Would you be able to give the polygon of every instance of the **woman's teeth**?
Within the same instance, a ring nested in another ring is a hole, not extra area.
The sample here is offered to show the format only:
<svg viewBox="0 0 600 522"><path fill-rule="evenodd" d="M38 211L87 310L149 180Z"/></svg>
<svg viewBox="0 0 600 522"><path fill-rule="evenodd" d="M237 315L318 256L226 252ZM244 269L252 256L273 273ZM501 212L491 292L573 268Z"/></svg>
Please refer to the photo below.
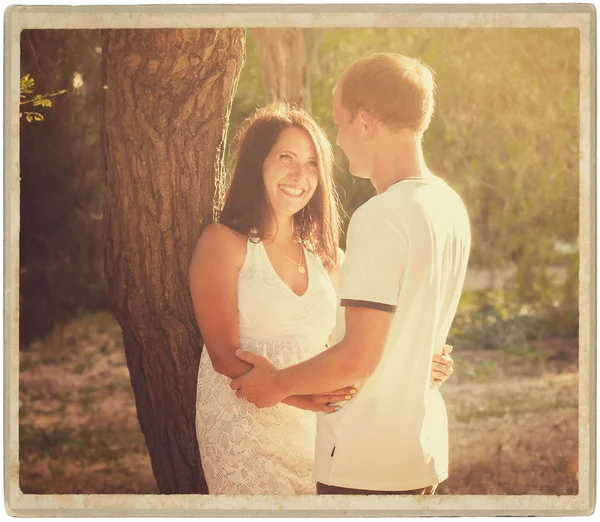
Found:
<svg viewBox="0 0 600 522"><path fill-rule="evenodd" d="M281 190L281 191L288 195L292 196L297 197L303 194L304 190L299 188L288 185L278 185Z"/></svg>

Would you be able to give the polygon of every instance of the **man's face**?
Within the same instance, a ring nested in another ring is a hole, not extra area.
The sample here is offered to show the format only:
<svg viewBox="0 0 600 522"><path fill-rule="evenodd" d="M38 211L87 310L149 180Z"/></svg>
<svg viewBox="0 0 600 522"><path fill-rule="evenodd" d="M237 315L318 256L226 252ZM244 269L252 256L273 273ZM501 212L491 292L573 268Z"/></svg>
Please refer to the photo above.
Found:
<svg viewBox="0 0 600 522"><path fill-rule="evenodd" d="M332 118L337 130L337 136L336 143L341 148L348 158L349 162L349 170L353 176L364 178L369 176L363 172L362 164L364 159L363 146L363 141L361 138L359 118L358 116L351 123L348 111L342 106L341 101L340 88L336 88L334 92Z"/></svg>

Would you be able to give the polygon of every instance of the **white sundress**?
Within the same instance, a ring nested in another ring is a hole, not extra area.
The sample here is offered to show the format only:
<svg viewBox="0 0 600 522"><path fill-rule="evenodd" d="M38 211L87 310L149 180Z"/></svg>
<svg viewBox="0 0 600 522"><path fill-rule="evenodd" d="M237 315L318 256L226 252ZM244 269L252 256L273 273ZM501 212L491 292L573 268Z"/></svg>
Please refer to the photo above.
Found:
<svg viewBox="0 0 600 522"><path fill-rule="evenodd" d="M312 477L316 428L316 413L281 404L260 410L247 401L238 399L230 386L230 379L214 371L205 347L201 355L198 378L196 409L196 430L202 463L210 494L248 494L281 495L315 494L315 483ZM328 338L335 326L336 294L329 277L319 258L305 250L308 276L308 287L302 296L296 295L279 277L272 266L262 243L248 241L245 261L238 277L238 302L240 347L266 357L277 367L287 367L307 359L324 350Z"/></svg>

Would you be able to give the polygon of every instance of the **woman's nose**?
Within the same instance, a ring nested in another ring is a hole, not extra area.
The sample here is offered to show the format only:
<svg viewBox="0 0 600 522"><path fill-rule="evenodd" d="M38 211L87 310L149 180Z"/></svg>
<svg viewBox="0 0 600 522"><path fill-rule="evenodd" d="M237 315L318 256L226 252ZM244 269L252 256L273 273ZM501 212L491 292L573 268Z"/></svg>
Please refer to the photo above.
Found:
<svg viewBox="0 0 600 522"><path fill-rule="evenodd" d="M293 169L292 176L295 181L302 179L306 174L304 168L300 166L296 165L295 165Z"/></svg>

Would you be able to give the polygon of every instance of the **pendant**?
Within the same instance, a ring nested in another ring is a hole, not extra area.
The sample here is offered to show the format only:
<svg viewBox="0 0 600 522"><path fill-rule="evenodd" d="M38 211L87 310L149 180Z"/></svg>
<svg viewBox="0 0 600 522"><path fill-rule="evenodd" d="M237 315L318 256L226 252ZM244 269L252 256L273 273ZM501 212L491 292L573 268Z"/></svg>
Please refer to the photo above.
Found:
<svg viewBox="0 0 600 522"><path fill-rule="evenodd" d="M298 271L302 274L306 273L306 269L302 266L298 266Z"/></svg>

